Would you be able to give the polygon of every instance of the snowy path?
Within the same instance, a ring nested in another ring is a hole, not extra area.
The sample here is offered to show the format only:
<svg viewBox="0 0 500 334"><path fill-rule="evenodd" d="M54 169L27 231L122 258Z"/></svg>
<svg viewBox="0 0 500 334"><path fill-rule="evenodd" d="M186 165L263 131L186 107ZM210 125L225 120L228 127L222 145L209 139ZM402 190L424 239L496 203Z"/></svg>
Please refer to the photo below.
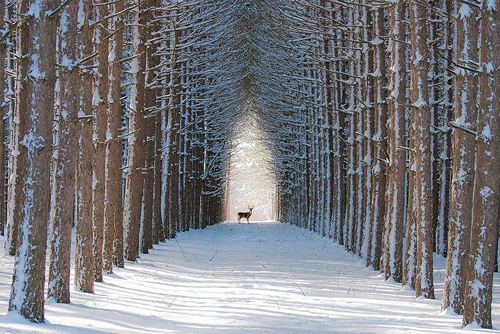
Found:
<svg viewBox="0 0 500 334"><path fill-rule="evenodd" d="M148 255L143 255L139 263L126 265L127 269L117 269L115 274L105 276L105 283L97 283L94 296L74 291L71 305L48 304L46 308L47 325L29 324L10 314L0 316L0 332L15 333L262 333L443 333L477 332L470 330L460 330L461 317L438 314L440 300L415 300L412 292L401 290L400 285L393 283L385 283L378 273L365 268L359 259L345 252L331 241L287 224L271 223L256 223L248 224L222 223L200 231L192 231L179 234L178 238L159 245ZM12 258L2 257L0 263L0 314L6 314L12 271ZM500 329L499 278L498 274L495 278L494 326ZM437 294L440 298L444 271L436 270ZM438 264L444 267L444 260ZM477 330L484 333L493 331Z"/></svg>

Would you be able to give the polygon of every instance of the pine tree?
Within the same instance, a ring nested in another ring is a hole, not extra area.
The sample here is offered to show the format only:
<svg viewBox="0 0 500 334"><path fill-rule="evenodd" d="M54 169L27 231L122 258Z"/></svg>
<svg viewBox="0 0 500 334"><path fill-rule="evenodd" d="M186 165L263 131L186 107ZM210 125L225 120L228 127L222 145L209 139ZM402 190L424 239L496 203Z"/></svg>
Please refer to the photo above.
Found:
<svg viewBox="0 0 500 334"><path fill-rule="evenodd" d="M19 61L19 79L30 77L29 80L20 80L17 107L27 109L18 109L17 114L19 118L17 133L19 144L19 153L17 157L17 181L20 188L18 214L13 219L19 219L18 224L19 228L18 245L14 268L13 281L8 310L17 312L33 322L44 322L44 295L47 225L49 218L50 196L47 196L47 191L50 187L50 161L52 154L52 125L54 109L55 66L56 62L55 53L57 24L55 16L50 14L58 5L57 1L21 0L18 4L18 13L26 13L18 29L18 48L29 57L22 57ZM25 97L30 97L25 100L20 100Z"/></svg>
<svg viewBox="0 0 500 334"><path fill-rule="evenodd" d="M93 174L92 193L92 214L93 236L94 278L96 282L102 282L103 264L103 244L104 222L105 190L105 165L106 149L105 145L107 125L107 115L108 103L107 98L109 89L108 84L109 80L108 75L108 47L107 29L108 21L105 20L94 27L94 52L98 54L96 70L94 74L94 81L92 105L93 115L93 145L92 170ZM97 21L105 19L109 13L108 4L104 2L95 4L94 9L94 14Z"/></svg>
<svg viewBox="0 0 500 334"><path fill-rule="evenodd" d="M427 39L428 35L426 19L427 15L427 8L414 0L410 0L410 24L414 28L410 30L411 52L411 111L413 115L414 131L415 181L416 218L415 216L417 242L416 247L416 271L415 290L418 297L434 298L433 273L433 220L432 199L431 148L431 117L429 107L428 79L429 65Z"/></svg>
<svg viewBox="0 0 500 334"><path fill-rule="evenodd" d="M448 256L445 281L443 292L442 309L450 308L459 315L463 313L464 291L468 271L467 256L470 243L470 227L472 219L473 196L471 191L474 187L475 163L475 148L474 133L476 128L477 112L478 76L476 72L462 67L456 70L456 101L454 113L453 149L454 151L452 192L451 205L451 213L449 225L449 237ZM479 32L476 9L467 4L462 4L457 19L457 23L455 40L457 44L456 57L459 64L470 64L478 61L478 54L477 41Z"/></svg>
<svg viewBox="0 0 500 334"><path fill-rule="evenodd" d="M382 240L385 212L385 193L386 185L387 143L386 139L387 135L387 99L385 90L387 73L385 61L386 55L386 48L384 40L380 38L386 36L385 27L385 10L382 8L373 8L373 26L374 32L372 38L371 44L374 49L374 69L373 73L374 77L374 133L372 137L374 149L373 176L373 180L371 204L371 228L368 248L367 261L367 265L372 265L376 271L379 268L382 246Z"/></svg>
<svg viewBox="0 0 500 334"><path fill-rule="evenodd" d="M474 323L484 328L492 328L491 310L493 275L494 270L500 208L499 202L500 194L500 111L498 107L500 103L500 11L500 0L493 1L484 1L481 8L482 32L480 55L481 72L479 81L480 99L478 114L476 151L476 168L473 197L474 205L472 221L470 247L470 265L465 293L463 325Z"/></svg>
<svg viewBox="0 0 500 334"><path fill-rule="evenodd" d="M73 185L75 181L76 157L78 153L77 144L77 131L79 100L79 73L77 49L77 27L78 5L75 1L68 4L61 12L59 34L58 62L61 66L59 68L59 84L62 88L59 94L60 115L58 121L59 127L57 135L58 143L55 168L53 203L50 220L52 227L50 267L49 273L48 296L57 302L64 303L70 303L70 281L71 245L71 238L74 219L74 208L75 194Z"/></svg>
<svg viewBox="0 0 500 334"><path fill-rule="evenodd" d="M0 41L0 235L5 235L5 230L6 199L5 196L5 173L7 169L6 162L7 162L6 155L7 151L6 146L6 125L7 101L5 94L6 83L6 66L7 48L6 41ZM6 12L5 5L5 1L0 1L0 29L5 30L5 18Z"/></svg>
<svg viewBox="0 0 500 334"><path fill-rule="evenodd" d="M122 148L119 130L121 127L122 113L121 104L121 83L122 65L121 58L123 47L123 24L121 15L117 15L110 19L109 28L112 33L110 37L108 59L109 63L107 104L106 117L107 121L105 153L104 202L104 216L103 237L104 241L103 250L103 271L106 273L112 273L113 267L113 263L119 267L124 267L123 242L122 173L121 169L122 165ZM124 7L123 1L117 1L111 5L112 12L117 13L121 13Z"/></svg>
<svg viewBox="0 0 500 334"><path fill-rule="evenodd" d="M406 90L406 46L402 43L406 38L406 31L405 21L407 4L406 0L401 0L391 6L389 13L389 28L391 35L390 45L389 74L390 93L388 99L388 152L389 164L387 170L387 179L388 179L386 200L387 212L385 219L385 271L385 278L393 277L398 282L402 281L403 273L403 249L406 188L406 153L404 149L406 145L406 99L407 95Z"/></svg>
<svg viewBox="0 0 500 334"><path fill-rule="evenodd" d="M78 34L77 38L80 76L79 80L80 94L78 104L78 151L77 170L76 189L75 254L75 287L83 292L94 293L93 235L92 218L92 197L93 173L92 158L93 146L92 142L93 136L93 124L94 118L92 110L93 84L93 75L91 66L94 55L93 50L91 21L93 8L90 2L83 0L78 0L78 18L77 22Z"/></svg>
<svg viewBox="0 0 500 334"><path fill-rule="evenodd" d="M146 133L144 94L146 56L145 54L146 34L145 36L147 22L140 2L138 2L131 10L133 14L132 39L132 49L133 59L131 60L130 71L132 76L131 80L130 103L128 107L130 113L129 122L127 168L125 184L123 222L124 226L125 256L127 260L135 262L139 255L140 225L143 196L143 183L144 153Z"/></svg>

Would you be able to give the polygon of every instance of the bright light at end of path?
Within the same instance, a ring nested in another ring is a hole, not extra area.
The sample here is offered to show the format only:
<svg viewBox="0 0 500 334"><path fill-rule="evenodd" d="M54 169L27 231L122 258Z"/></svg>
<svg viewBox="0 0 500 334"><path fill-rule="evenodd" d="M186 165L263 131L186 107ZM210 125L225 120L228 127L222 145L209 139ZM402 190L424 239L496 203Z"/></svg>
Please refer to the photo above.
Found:
<svg viewBox="0 0 500 334"><path fill-rule="evenodd" d="M262 132L259 130L255 120L248 119L241 128L243 129L237 137L234 142L229 173L229 182L226 193L225 208L225 219L229 221L233 221L237 220L237 213L241 211L246 212L249 206L254 208L250 221L266 221L275 220L276 212L276 184L271 169L269 161L271 156L265 143L265 138ZM242 219L242 222L246 223L246 219Z"/></svg>

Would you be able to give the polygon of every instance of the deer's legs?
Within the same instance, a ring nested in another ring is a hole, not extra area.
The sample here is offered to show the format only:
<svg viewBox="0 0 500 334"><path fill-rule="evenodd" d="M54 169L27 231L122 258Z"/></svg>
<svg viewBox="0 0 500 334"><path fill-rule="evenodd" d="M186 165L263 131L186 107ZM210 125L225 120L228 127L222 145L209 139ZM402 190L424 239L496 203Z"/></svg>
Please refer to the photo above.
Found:
<svg viewBox="0 0 500 334"><path fill-rule="evenodd" d="M249 218L247 218L247 222L249 225Z"/></svg>

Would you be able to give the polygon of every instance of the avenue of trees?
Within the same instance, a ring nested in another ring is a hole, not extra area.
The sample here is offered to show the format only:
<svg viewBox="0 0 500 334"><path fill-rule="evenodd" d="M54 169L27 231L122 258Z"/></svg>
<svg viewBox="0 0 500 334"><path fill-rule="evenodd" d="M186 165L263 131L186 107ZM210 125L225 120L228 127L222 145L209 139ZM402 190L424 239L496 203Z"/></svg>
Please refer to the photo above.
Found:
<svg viewBox="0 0 500 334"><path fill-rule="evenodd" d="M84 292L93 293L95 282L103 281L103 273L112 273L113 266L124 267L125 261L136 261L140 252L147 253L155 244L190 228L201 228L221 221L222 209L223 178L228 151L222 151L227 142L221 134L230 131L230 119L207 110L223 108L214 92L218 74L203 75L202 68L217 65L204 50L216 37L209 34L195 46L191 41L195 30L215 27L215 22L207 22L198 27L191 26L200 16L184 7L152 1L99 1L74 0L64 1L23 1L2 2L2 68L0 92L5 92L3 127L6 145L0 148L4 160L8 162L8 196L0 201L5 213L6 253L16 257L9 308L36 322L43 322L45 293L56 302L70 303L71 254L75 253L73 286ZM72 251L72 232L76 240ZM49 276L45 277L45 267L49 268Z"/></svg>
<svg viewBox="0 0 500 334"><path fill-rule="evenodd" d="M385 277L415 289L416 297L435 298L433 279L433 252L448 258L441 309L463 314L463 325L473 323L491 329L492 280L497 258L500 193L500 44L500 1L403 0L305 1L291 6L286 0L268 10L277 31L285 27L290 37L277 36L269 45L284 60L292 47L294 63L287 59L269 73L281 87L272 91L287 91L287 98L272 101L281 105L286 100L290 106L283 106L279 122L288 124L274 131L271 145L275 151L279 198L280 220L314 230L339 242L349 251L365 259L367 266L384 273Z"/></svg>
<svg viewBox="0 0 500 334"><path fill-rule="evenodd" d="M201 228L222 221L233 143L250 119L260 125L276 182L277 220L310 229L341 244L390 279L414 289L416 297L435 298L433 279L433 253L448 258L441 309L463 314L463 323L491 328L492 282L497 260L500 196L500 0L296 0L115 0L0 0L0 98L3 117L0 126L0 174L5 194L0 191L0 223L6 236L6 253L16 257L9 307L32 321L43 322L45 296L62 303L70 303L70 268L74 267L74 287L89 294L105 274L151 250L152 245L192 228Z"/></svg>

